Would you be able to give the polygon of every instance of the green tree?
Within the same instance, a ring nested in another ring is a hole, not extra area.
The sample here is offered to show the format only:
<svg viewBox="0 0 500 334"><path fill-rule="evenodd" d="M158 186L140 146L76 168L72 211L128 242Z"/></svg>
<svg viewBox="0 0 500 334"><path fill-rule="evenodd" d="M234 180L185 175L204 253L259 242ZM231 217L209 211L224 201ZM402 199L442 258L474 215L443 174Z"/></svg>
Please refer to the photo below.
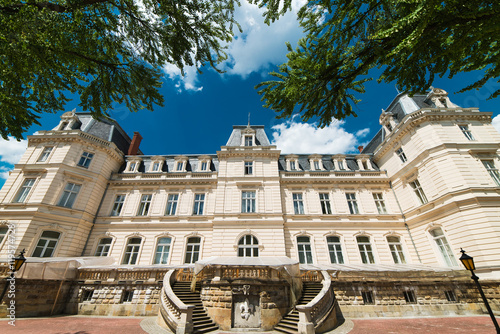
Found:
<svg viewBox="0 0 500 334"><path fill-rule="evenodd" d="M231 41L233 25L238 26L234 18L234 8L240 4L237 0L27 0L0 0L0 135L6 139L8 134L20 139L27 128L37 121L42 113L62 111L69 98L64 94L75 93L80 96L79 107L92 113L94 117L106 116L113 102L123 103L132 111L143 109L152 110L154 105L163 105L163 98L159 92L162 82L161 67L167 63L174 64L182 70L185 66L209 64L214 67L226 58L225 45ZM282 13L289 9L291 0L285 0L284 6L279 7L280 0L247 0L269 9L265 15L266 22L272 22Z"/></svg>
<svg viewBox="0 0 500 334"><path fill-rule="evenodd" d="M317 116L321 127L328 125L333 118L342 119L350 115L357 116L352 107L359 102L358 98L364 91L364 83L372 79L366 76L370 69L383 68L378 81L395 82L400 90L411 93L424 92L431 86L435 76L447 76L451 78L458 73L476 70L484 70L484 77L464 87L460 92L480 88L490 79L498 79L500 72L500 44L497 39L500 34L500 2L475 0L318 0L310 2L299 12L299 19L307 36L301 40L294 51L289 44L288 61L280 66L278 71L271 73L275 78L257 86L266 106L278 112L280 118L289 117L298 111L304 121ZM488 98L494 98L500 94L498 89Z"/></svg>

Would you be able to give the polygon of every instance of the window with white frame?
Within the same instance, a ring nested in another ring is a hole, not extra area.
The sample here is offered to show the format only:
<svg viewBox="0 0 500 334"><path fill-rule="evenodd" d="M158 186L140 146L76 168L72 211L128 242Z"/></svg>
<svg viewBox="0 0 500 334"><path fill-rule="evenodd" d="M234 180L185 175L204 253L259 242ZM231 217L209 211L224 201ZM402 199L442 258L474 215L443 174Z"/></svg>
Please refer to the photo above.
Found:
<svg viewBox="0 0 500 334"><path fill-rule="evenodd" d="M72 208L76 198L81 188L81 185L68 182L58 203L58 206L66 207L68 208Z"/></svg>
<svg viewBox="0 0 500 334"><path fill-rule="evenodd" d="M200 253L201 239L200 237L189 237L187 241L185 259L184 263L187 264L192 264L196 262L199 258Z"/></svg>
<svg viewBox="0 0 500 334"><path fill-rule="evenodd" d="M375 263L375 260L373 254L372 247L370 242L370 238L367 236L358 236L356 238L361 258L363 263L367 264L371 264Z"/></svg>
<svg viewBox="0 0 500 334"><path fill-rule="evenodd" d="M320 205L321 205L322 213L325 214L332 214L330 202L329 195L328 193L319 193Z"/></svg>
<svg viewBox="0 0 500 334"><path fill-rule="evenodd" d="M356 197L355 193L346 193L346 198L350 213L351 214L359 214L359 211Z"/></svg>
<svg viewBox="0 0 500 334"><path fill-rule="evenodd" d="M32 178L28 178L30 179L26 179L18 192L17 196L15 198L14 202L17 203L21 203L25 202L26 199L32 188L34 184L36 179Z"/></svg>
<svg viewBox="0 0 500 334"><path fill-rule="evenodd" d="M205 194L195 194L193 209L193 215L203 215L204 211Z"/></svg>
<svg viewBox="0 0 500 334"><path fill-rule="evenodd" d="M178 204L179 195L177 194L169 194L168 198L167 199L167 203L165 215L175 215Z"/></svg>
<svg viewBox="0 0 500 334"><path fill-rule="evenodd" d="M292 195L294 211L295 214L304 214L304 206L303 202L302 193L293 193Z"/></svg>
<svg viewBox="0 0 500 334"><path fill-rule="evenodd" d="M455 257L447 240L442 229L438 227L429 231L438 248L445 263L449 266L457 266L457 263Z"/></svg>
<svg viewBox="0 0 500 334"><path fill-rule="evenodd" d="M181 172L184 171L184 161L177 161L176 170L177 172Z"/></svg>
<svg viewBox="0 0 500 334"><path fill-rule="evenodd" d="M257 238L252 235L246 235L241 238L240 239L238 243L238 257L258 257L259 255L259 247Z"/></svg>
<svg viewBox="0 0 500 334"><path fill-rule="evenodd" d="M117 195L116 194L115 200L112 207L111 216L119 216L123 207L125 199L125 195L121 194Z"/></svg>
<svg viewBox="0 0 500 334"><path fill-rule="evenodd" d="M171 238L167 237L163 237L158 239L155 255L154 262L154 264L167 264L169 256L171 244Z"/></svg>
<svg viewBox="0 0 500 334"><path fill-rule="evenodd" d="M327 239L327 244L331 263L334 264L343 264L344 262L341 244L340 237L336 236L328 236Z"/></svg>
<svg viewBox="0 0 500 334"><path fill-rule="evenodd" d="M244 140L244 146L253 146L253 136L251 135L245 135Z"/></svg>
<svg viewBox="0 0 500 334"><path fill-rule="evenodd" d="M160 166L161 162L159 161L155 161L152 163L151 170L152 172L156 172L160 171Z"/></svg>
<svg viewBox="0 0 500 334"><path fill-rule="evenodd" d="M207 161L203 161L201 162L200 171L208 171L208 163Z"/></svg>
<svg viewBox="0 0 500 334"><path fill-rule="evenodd" d="M298 249L299 261L302 264L312 264L313 262L312 251L311 247L310 238L307 236L298 236L297 239L297 245Z"/></svg>
<svg viewBox="0 0 500 334"><path fill-rule="evenodd" d="M43 149L42 153L38 159L37 161L39 162L43 162L47 161L53 149L53 147L52 146L48 146Z"/></svg>
<svg viewBox="0 0 500 334"><path fill-rule="evenodd" d="M379 214L387 214L386 206L383 198L383 194L381 193L372 193L373 197L374 200Z"/></svg>
<svg viewBox="0 0 500 334"><path fill-rule="evenodd" d="M320 170L321 168L320 169L320 164L319 160L313 160L313 166L314 170Z"/></svg>
<svg viewBox="0 0 500 334"><path fill-rule="evenodd" d="M500 175L498 170L495 165L493 160L482 160L482 162L484 166L493 180L496 184L498 186L500 186Z"/></svg>
<svg viewBox="0 0 500 334"><path fill-rule="evenodd" d="M143 194L141 197L137 214L137 216L144 216L148 215L150 208L152 200L152 194Z"/></svg>
<svg viewBox="0 0 500 334"><path fill-rule="evenodd" d="M469 141L473 141L475 140L468 126L469 125L459 125L460 130L461 130L464 135Z"/></svg>
<svg viewBox="0 0 500 334"><path fill-rule="evenodd" d="M138 162L133 161L129 163L129 167L128 167L127 171L131 172L135 172L137 167L138 167Z"/></svg>
<svg viewBox="0 0 500 334"><path fill-rule="evenodd" d="M142 238L138 237L132 237L134 238L129 238L125 249L125 253L123 259L122 264L127 265L133 265L137 264L140 249L142 240Z"/></svg>
<svg viewBox="0 0 500 334"><path fill-rule="evenodd" d="M0 226L0 245L2 245L2 243L8 232L8 227L4 226Z"/></svg>
<svg viewBox="0 0 500 334"><path fill-rule="evenodd" d="M387 236L387 241L395 264L402 264L406 263L402 245L399 237L397 236Z"/></svg>
<svg viewBox="0 0 500 334"><path fill-rule="evenodd" d="M339 169L340 170L345 170L344 162L343 160L339 160L337 161Z"/></svg>
<svg viewBox="0 0 500 334"><path fill-rule="evenodd" d="M422 205L427 203L428 201L422 188L418 180L416 178L414 181L410 182L409 183L419 201Z"/></svg>
<svg viewBox="0 0 500 334"><path fill-rule="evenodd" d="M43 231L33 252L32 257L52 257L60 237L61 233L54 231Z"/></svg>
<svg viewBox="0 0 500 334"><path fill-rule="evenodd" d="M106 238L101 238L96 249L95 256L108 256L112 242L112 238Z"/></svg>
<svg viewBox="0 0 500 334"><path fill-rule="evenodd" d="M407 158L402 148L401 147L396 150L396 155L398 156L402 163L403 163L407 162Z"/></svg>
<svg viewBox="0 0 500 334"><path fill-rule="evenodd" d="M244 213L255 213L256 211L256 192L254 191L242 191L242 197L241 212Z"/></svg>
<svg viewBox="0 0 500 334"><path fill-rule="evenodd" d="M247 175L252 175L253 173L253 161L245 161L244 164L244 174Z"/></svg>
<svg viewBox="0 0 500 334"><path fill-rule="evenodd" d="M294 160L290 160L289 162L290 170L297 170L296 163L296 161Z"/></svg>
<svg viewBox="0 0 500 334"><path fill-rule="evenodd" d="M86 152L84 151L81 156L79 161L77 165L81 167L88 168L93 158L94 154L92 153Z"/></svg>

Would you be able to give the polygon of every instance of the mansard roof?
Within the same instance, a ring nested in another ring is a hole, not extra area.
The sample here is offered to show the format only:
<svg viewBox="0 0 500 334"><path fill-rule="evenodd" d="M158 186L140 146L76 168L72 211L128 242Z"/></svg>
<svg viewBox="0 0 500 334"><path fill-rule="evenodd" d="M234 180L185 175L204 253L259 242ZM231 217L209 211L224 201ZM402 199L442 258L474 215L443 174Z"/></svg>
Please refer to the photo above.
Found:
<svg viewBox="0 0 500 334"><path fill-rule="evenodd" d="M260 146L269 146L271 145L266 133L265 134L264 126L260 125L252 125L248 126L233 126L233 130L228 141L227 140L226 146L242 146L242 137L246 129L255 130L255 145Z"/></svg>
<svg viewBox="0 0 500 334"><path fill-rule="evenodd" d="M296 154L297 160L298 165L294 171L310 171L314 169L311 167L310 158L309 160L310 154ZM345 154L346 171L353 171L360 170L357 161L357 154ZM323 167L322 171L332 171L336 170L333 161L333 155L329 154L327 155L322 155L321 159ZM278 162L278 167L280 171L286 171L287 169L286 161L289 154L281 155ZM372 171L373 170L380 170L371 159L371 156L368 157L373 167Z"/></svg>

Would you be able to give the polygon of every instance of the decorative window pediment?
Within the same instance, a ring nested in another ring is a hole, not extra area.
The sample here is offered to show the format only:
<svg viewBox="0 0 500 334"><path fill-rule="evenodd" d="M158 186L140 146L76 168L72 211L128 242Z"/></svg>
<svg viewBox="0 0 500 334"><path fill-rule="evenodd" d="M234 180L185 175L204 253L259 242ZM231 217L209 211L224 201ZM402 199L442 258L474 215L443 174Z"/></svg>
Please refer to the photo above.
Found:
<svg viewBox="0 0 500 334"><path fill-rule="evenodd" d="M126 167L124 172L129 173L135 173L137 172L142 161L142 159L138 157L129 157L127 161Z"/></svg>

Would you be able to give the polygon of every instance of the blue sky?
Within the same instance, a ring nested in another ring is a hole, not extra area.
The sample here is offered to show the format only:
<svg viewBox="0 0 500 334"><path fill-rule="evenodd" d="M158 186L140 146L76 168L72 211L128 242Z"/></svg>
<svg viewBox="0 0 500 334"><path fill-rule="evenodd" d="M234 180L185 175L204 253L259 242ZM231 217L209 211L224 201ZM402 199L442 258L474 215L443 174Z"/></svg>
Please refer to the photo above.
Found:
<svg viewBox="0 0 500 334"><path fill-rule="evenodd" d="M377 84L375 80L366 84L367 93L361 96L362 100L356 107L358 118L351 117L341 122L335 121L327 128L317 129L312 121L304 124L297 118L290 120L276 119L274 111L263 108L254 86L269 77L267 73L286 60L285 41L294 44L303 35L292 12L269 27L263 23L262 10L243 1L236 14L245 33L237 35L228 50L229 60L219 66L227 72L221 75L210 69L204 69L204 74L197 74L195 68L187 68L186 77L181 77L177 69L168 65L164 67L165 82L161 91L165 98L165 107L156 107L153 112L147 111L132 113L118 104L110 113L131 137L134 131L140 132L143 137L141 148L145 154L213 154L228 140L233 125L245 125L250 111L252 124L265 126L269 138L284 153L339 153L356 152L356 146L365 144L379 129L378 119L382 108L386 108L397 94L394 84ZM479 78L482 73L466 73L451 79L437 79L433 85L449 92L451 101L463 107L478 107L482 111L493 112L495 126L500 130L500 99L486 100L490 93L498 88L500 84L491 81L480 90L459 94L453 94L467 84ZM5 141L0 139L0 187L4 183L9 171L24 152L27 142ZM34 131L52 129L58 122L62 113L42 115L41 126L33 126L25 135L31 135ZM78 109L78 100L67 103L66 110ZM377 70L369 74L377 76Z"/></svg>

